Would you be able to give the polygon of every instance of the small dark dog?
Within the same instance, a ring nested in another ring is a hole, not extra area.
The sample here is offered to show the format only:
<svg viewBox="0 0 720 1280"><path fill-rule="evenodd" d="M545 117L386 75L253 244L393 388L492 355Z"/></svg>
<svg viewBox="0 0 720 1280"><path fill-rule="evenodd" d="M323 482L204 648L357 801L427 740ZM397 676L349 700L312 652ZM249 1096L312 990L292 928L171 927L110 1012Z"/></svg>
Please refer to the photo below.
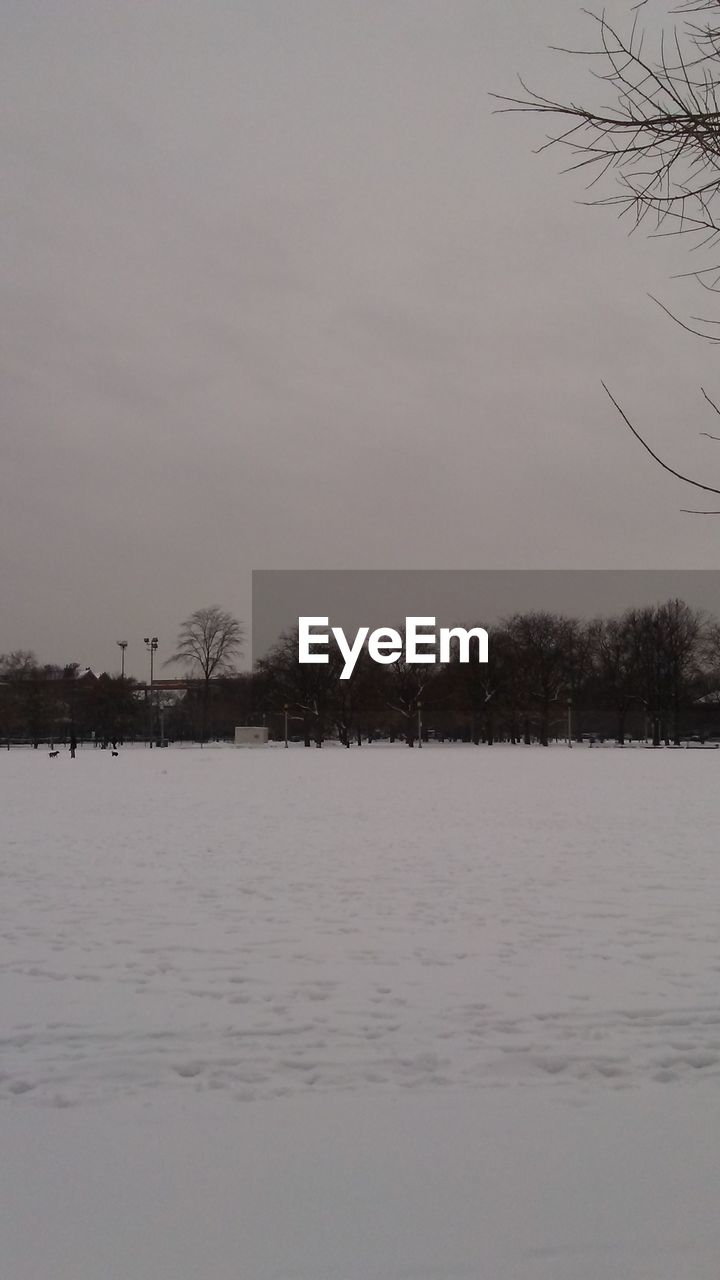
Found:
<svg viewBox="0 0 720 1280"><path fill-rule="evenodd" d="M58 756L59 754L58 750L57 750L47 753L49 754L49 758L54 758Z"/></svg>
<svg viewBox="0 0 720 1280"><path fill-rule="evenodd" d="M117 757L119 754L120 753L116 750L113 750L111 753L113 757Z"/></svg>

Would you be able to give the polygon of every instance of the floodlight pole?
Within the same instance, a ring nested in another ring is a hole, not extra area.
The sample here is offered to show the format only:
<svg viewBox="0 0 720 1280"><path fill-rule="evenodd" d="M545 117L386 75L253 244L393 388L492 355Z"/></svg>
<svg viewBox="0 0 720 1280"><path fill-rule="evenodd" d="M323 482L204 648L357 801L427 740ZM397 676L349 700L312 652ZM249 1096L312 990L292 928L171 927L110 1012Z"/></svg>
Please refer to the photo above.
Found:
<svg viewBox="0 0 720 1280"><path fill-rule="evenodd" d="M115 642L121 649L121 680L124 680L125 672L125 652L128 646L128 642L124 640L120 640Z"/></svg>
<svg viewBox="0 0 720 1280"><path fill-rule="evenodd" d="M153 708L153 692L154 670L154 655L158 647L158 637L154 636L151 638L145 636L144 641L145 645L150 655L150 675L149 698L149 743L151 750L153 746L153 727L154 723Z"/></svg>

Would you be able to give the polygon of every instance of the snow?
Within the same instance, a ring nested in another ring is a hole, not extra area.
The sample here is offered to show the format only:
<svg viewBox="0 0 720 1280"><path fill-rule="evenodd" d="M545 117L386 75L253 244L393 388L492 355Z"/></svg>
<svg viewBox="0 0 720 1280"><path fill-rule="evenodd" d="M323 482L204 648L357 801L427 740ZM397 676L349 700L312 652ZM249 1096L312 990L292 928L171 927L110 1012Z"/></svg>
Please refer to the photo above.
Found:
<svg viewBox="0 0 720 1280"><path fill-rule="evenodd" d="M720 876L715 825L718 755L710 752L431 747L421 752L375 744L357 749L184 749L62 752L56 761L32 750L0 753L3 828L1 860L0 1225L4 1274L12 1280L231 1280L717 1280L720 1242L715 1199L720 1160L714 1135L720 1099Z"/></svg>

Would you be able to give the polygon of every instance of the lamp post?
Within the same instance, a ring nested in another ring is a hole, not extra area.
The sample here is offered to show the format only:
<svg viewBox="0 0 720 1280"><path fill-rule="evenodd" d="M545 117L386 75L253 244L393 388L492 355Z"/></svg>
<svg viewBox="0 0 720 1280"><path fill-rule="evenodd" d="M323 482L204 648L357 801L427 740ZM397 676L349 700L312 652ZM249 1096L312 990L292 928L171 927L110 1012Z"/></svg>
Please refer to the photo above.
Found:
<svg viewBox="0 0 720 1280"><path fill-rule="evenodd" d="M284 705L284 745L287 750L289 745L288 740L288 705L286 702Z"/></svg>
<svg viewBox="0 0 720 1280"><path fill-rule="evenodd" d="M572 748L572 698L567 698L567 737L568 747Z"/></svg>
<svg viewBox="0 0 720 1280"><path fill-rule="evenodd" d="M121 679L124 680L125 670L125 652L128 646L128 642L125 640L116 641L116 643L121 649Z"/></svg>
<svg viewBox="0 0 720 1280"><path fill-rule="evenodd" d="M417 707L417 722L418 744L418 749L422 748L422 701L418 698Z"/></svg>
<svg viewBox="0 0 720 1280"><path fill-rule="evenodd" d="M149 743L151 750L153 746L153 704L152 699L153 691L154 669L154 656L158 646L158 638L154 636L144 638L145 645L150 655L150 675L149 698Z"/></svg>

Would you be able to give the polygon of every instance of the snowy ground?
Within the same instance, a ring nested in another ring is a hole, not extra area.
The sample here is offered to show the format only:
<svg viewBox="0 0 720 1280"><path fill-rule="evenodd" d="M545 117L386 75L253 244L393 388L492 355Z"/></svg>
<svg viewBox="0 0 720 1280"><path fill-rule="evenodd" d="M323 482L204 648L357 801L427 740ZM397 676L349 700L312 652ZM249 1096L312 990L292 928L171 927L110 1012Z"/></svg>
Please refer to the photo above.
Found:
<svg viewBox="0 0 720 1280"><path fill-rule="evenodd" d="M28 750L0 754L1 819L0 1272L10 1280L570 1280L718 1280L720 1255L716 1207L720 1155L720 865L716 821L720 752L433 748L420 752L374 745L357 750L127 750L119 756L84 749L75 762Z"/></svg>

